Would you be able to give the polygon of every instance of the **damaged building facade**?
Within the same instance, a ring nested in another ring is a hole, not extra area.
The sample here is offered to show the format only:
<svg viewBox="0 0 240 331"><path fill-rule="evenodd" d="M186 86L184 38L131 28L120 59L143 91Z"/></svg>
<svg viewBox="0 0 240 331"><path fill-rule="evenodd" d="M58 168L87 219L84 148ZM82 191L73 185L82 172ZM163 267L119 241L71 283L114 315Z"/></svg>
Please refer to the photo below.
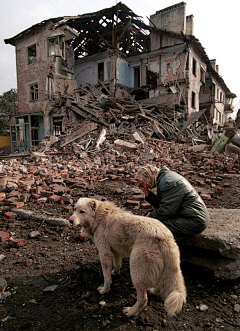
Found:
<svg viewBox="0 0 240 331"><path fill-rule="evenodd" d="M210 60L198 39L194 37L193 28L193 15L186 16L186 3L182 2L157 12L149 17L149 25L145 24L141 19L122 3L94 13L69 17L60 17L44 21L31 27L12 38L4 40L6 44L14 45L16 50L18 97L18 116L11 119L11 131L12 151L20 151L37 144L47 135L58 135L68 130L65 124L68 120L76 122L86 117L78 107L79 97L89 85L96 87L101 93L110 95L118 101L122 99L146 105L161 105L162 109L166 111L170 109L188 117L193 113L204 111L206 122L217 127L224 125L233 110L232 102L236 95L229 90L219 73L216 60Z"/></svg>

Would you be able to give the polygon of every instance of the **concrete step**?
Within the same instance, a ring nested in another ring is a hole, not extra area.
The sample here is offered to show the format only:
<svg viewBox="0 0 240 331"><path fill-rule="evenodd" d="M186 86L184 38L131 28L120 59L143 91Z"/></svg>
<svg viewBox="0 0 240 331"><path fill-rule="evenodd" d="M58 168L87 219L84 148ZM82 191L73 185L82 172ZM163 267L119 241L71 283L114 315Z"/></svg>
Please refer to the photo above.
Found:
<svg viewBox="0 0 240 331"><path fill-rule="evenodd" d="M182 254L182 260L190 263L199 267L202 267L210 271L213 271L215 276L222 279L237 279L240 275L240 209L209 209L211 220L207 229L202 233L188 240Z"/></svg>

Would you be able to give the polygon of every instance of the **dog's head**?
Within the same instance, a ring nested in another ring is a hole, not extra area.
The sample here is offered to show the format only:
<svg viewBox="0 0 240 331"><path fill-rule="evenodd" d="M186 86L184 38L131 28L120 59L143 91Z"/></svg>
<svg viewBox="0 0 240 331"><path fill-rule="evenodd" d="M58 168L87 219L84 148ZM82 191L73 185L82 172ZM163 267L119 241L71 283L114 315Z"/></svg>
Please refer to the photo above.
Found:
<svg viewBox="0 0 240 331"><path fill-rule="evenodd" d="M97 225L96 222L97 222L96 215L96 211L98 204L98 200L87 198L80 198L76 203L74 212L71 218L73 222L73 226L81 226L85 232L88 236L92 237L95 229Z"/></svg>

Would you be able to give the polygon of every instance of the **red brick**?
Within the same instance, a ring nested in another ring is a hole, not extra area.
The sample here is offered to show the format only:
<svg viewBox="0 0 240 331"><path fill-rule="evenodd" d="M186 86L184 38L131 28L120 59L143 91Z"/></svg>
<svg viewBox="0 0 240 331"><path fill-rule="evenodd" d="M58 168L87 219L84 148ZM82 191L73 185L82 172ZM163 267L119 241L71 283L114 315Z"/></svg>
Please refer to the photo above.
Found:
<svg viewBox="0 0 240 331"><path fill-rule="evenodd" d="M41 197L41 195L40 194L32 193L31 196L33 199L37 199Z"/></svg>
<svg viewBox="0 0 240 331"><path fill-rule="evenodd" d="M115 191L115 193L119 194L125 192L120 188L116 188Z"/></svg>
<svg viewBox="0 0 240 331"><path fill-rule="evenodd" d="M127 200L127 204L129 205L136 206L140 206L140 201L132 200Z"/></svg>
<svg viewBox="0 0 240 331"><path fill-rule="evenodd" d="M62 196L61 199L60 203L62 204L60 205L68 204L72 204L73 203L73 199L70 197L66 196Z"/></svg>
<svg viewBox="0 0 240 331"><path fill-rule="evenodd" d="M16 213L12 212L7 212L3 214L5 215L4 216L8 218L9 219L15 219L17 215Z"/></svg>
<svg viewBox="0 0 240 331"><path fill-rule="evenodd" d="M14 239L16 240L12 240L13 246L16 247L21 247L25 245L25 240L23 239Z"/></svg>
<svg viewBox="0 0 240 331"><path fill-rule="evenodd" d="M18 201L11 203L10 205L13 207L18 209L19 208L23 207L24 206L24 202L16 202Z"/></svg>
<svg viewBox="0 0 240 331"><path fill-rule="evenodd" d="M61 196L53 195L49 197L49 200L53 202L57 202L61 200L62 197Z"/></svg>
<svg viewBox="0 0 240 331"><path fill-rule="evenodd" d="M17 202L18 199L16 197L12 197L10 198L5 200L6 203L9 204Z"/></svg>
<svg viewBox="0 0 240 331"><path fill-rule="evenodd" d="M145 195L144 194L141 194L137 195L133 195L132 198L134 200L142 201L145 200Z"/></svg>
<svg viewBox="0 0 240 331"><path fill-rule="evenodd" d="M204 200L211 200L211 196L206 194L201 194L201 198Z"/></svg>
<svg viewBox="0 0 240 331"><path fill-rule="evenodd" d="M152 207L149 203L145 202L146 203L141 203L141 208L144 209L150 209Z"/></svg>
<svg viewBox="0 0 240 331"><path fill-rule="evenodd" d="M8 238L9 240L9 233L2 231L0 231L0 241L2 242L7 240Z"/></svg>
<svg viewBox="0 0 240 331"><path fill-rule="evenodd" d="M11 197L20 198L20 192L18 191L13 191L8 194L8 198L13 198Z"/></svg>
<svg viewBox="0 0 240 331"><path fill-rule="evenodd" d="M230 183L224 183L222 186L227 188L232 186L232 184Z"/></svg>

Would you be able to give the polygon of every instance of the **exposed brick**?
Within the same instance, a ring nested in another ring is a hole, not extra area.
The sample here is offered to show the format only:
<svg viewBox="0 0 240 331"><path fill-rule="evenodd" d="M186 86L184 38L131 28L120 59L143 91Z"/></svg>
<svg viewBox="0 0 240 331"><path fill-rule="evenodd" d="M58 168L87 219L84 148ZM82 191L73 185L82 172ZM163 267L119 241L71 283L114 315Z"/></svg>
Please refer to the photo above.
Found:
<svg viewBox="0 0 240 331"><path fill-rule="evenodd" d="M10 198L5 200L5 201L7 204L11 204L17 202L18 199L16 197L12 197Z"/></svg>
<svg viewBox="0 0 240 331"><path fill-rule="evenodd" d="M61 199L60 203L63 205L66 204L73 204L73 200L71 196L62 196Z"/></svg>
<svg viewBox="0 0 240 331"><path fill-rule="evenodd" d="M53 195L49 197L49 200L53 202L57 202L61 200L62 197L57 195Z"/></svg>
<svg viewBox="0 0 240 331"><path fill-rule="evenodd" d="M133 195L132 198L134 200L142 201L145 200L145 195L144 194L141 194L137 195Z"/></svg>
<svg viewBox="0 0 240 331"><path fill-rule="evenodd" d="M25 245L25 240L23 239L14 239L13 241L12 239L13 246L16 247L21 247Z"/></svg>
<svg viewBox="0 0 240 331"><path fill-rule="evenodd" d="M144 209L150 209L152 207L149 203L145 202L143 203L141 203L141 208Z"/></svg>
<svg viewBox="0 0 240 331"><path fill-rule="evenodd" d="M5 241L9 239L9 233L2 231L0 231L0 240L1 242Z"/></svg>
<svg viewBox="0 0 240 331"><path fill-rule="evenodd" d="M230 183L223 183L223 185L222 186L227 188L232 186L232 184Z"/></svg>
<svg viewBox="0 0 240 331"><path fill-rule="evenodd" d="M120 188L115 188L115 193L119 194L125 192Z"/></svg>
<svg viewBox="0 0 240 331"><path fill-rule="evenodd" d="M140 201L132 200L127 200L127 205L138 206L140 206Z"/></svg>
<svg viewBox="0 0 240 331"><path fill-rule="evenodd" d="M8 212L4 213L4 216L9 219L15 219L17 216L17 214L13 212Z"/></svg>
<svg viewBox="0 0 240 331"><path fill-rule="evenodd" d="M211 200L211 196L206 194L202 194L200 195L203 200Z"/></svg>
<svg viewBox="0 0 240 331"><path fill-rule="evenodd" d="M41 197L41 195L40 194L32 193L31 196L33 199L37 199Z"/></svg>
<svg viewBox="0 0 240 331"><path fill-rule="evenodd" d="M22 208L24 206L24 202L14 202L10 204L11 206L18 209L18 208Z"/></svg>

